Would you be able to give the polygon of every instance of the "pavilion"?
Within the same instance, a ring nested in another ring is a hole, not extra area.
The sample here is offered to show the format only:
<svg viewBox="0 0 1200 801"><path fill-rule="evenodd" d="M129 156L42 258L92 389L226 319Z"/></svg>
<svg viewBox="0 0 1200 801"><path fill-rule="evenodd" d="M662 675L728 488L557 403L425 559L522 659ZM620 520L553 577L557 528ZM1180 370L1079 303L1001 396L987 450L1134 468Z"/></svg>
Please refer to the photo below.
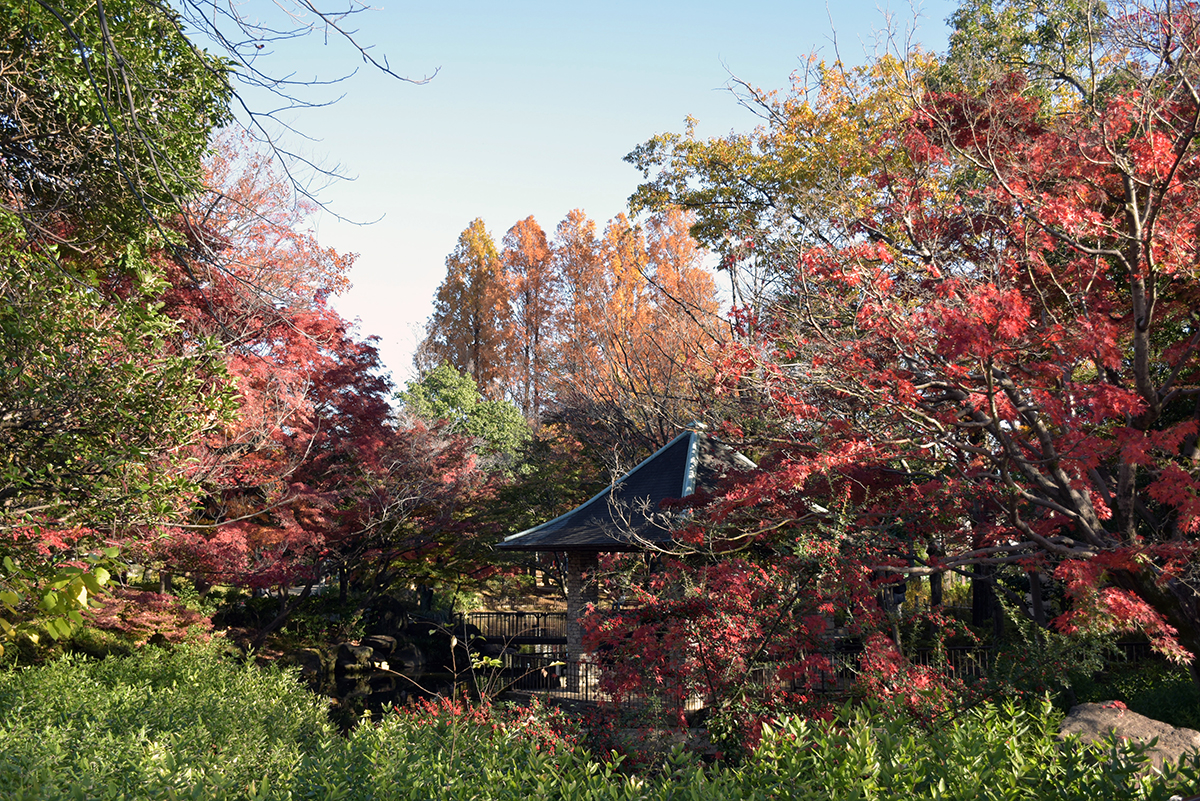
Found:
<svg viewBox="0 0 1200 801"><path fill-rule="evenodd" d="M664 501L685 498L700 489L711 490L728 471L754 469L755 463L713 437L696 430L686 430L592 498L566 514L506 538L497 547L503 550L567 553L566 593L567 597L567 647L569 659L577 659L583 654L580 619L587 604L598 601L596 574L601 553L646 551L670 546L682 513L661 509Z"/></svg>

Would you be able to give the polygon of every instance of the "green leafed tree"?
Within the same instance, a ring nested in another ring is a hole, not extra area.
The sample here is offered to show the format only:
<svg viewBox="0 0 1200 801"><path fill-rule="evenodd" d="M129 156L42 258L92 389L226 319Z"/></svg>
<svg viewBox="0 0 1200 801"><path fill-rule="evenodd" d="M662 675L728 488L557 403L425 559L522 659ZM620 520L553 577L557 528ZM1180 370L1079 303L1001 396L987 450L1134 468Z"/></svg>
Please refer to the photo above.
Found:
<svg viewBox="0 0 1200 801"><path fill-rule="evenodd" d="M180 200L200 188L201 156L206 150L210 131L229 120L230 87L224 62L196 48L187 38L178 16L165 5L129 0L89 3L72 1L6 3L0 10L0 161L4 208L20 216L32 235L71 242L94 253L98 242L136 238L150 215L171 214Z"/></svg>
<svg viewBox="0 0 1200 801"><path fill-rule="evenodd" d="M86 528L115 533L166 518L186 485L171 454L191 442L222 413L223 395L210 393L205 377L215 368L212 350L202 341L179 353L177 324L158 312L149 298L159 287L150 275L132 283L127 297L106 298L103 291L53 267L53 251L42 255L20 250L15 220L9 215L7 237L0 238L0 326L5 338L0 374L0 520L10 532L27 527ZM125 262L142 260L131 247Z"/></svg>
<svg viewBox="0 0 1200 801"><path fill-rule="evenodd" d="M477 438L480 443L479 451L486 456L500 457L513 455L531 436L530 427L518 408L508 400L489 400L483 397L472 378L446 362L444 362L417 380L410 381L398 395L406 413L427 422L449 421L451 433L464 434Z"/></svg>
<svg viewBox="0 0 1200 801"><path fill-rule="evenodd" d="M1022 73L1044 97L1059 92L1062 98L1094 95L1103 72L1102 64L1111 62L1109 50L1114 43L1106 40L1105 33L1108 26L1105 3L1094 0L1073 0L1053 2L1046 0L965 0L948 20L952 28L949 51L941 72L943 82L951 76L977 92L1009 73Z"/></svg>
<svg viewBox="0 0 1200 801"><path fill-rule="evenodd" d="M68 629L103 573L80 568L115 540L149 539L159 523L181 520L195 496L187 477L199 469L187 456L213 424L229 421L233 381L222 373L225 360L204 330L186 326L162 311L167 281L189 286L222 329L214 339L232 341L228 314L217 314L219 283L238 269L220 256L232 246L205 200L203 160L215 130L232 121L236 86L273 92L275 101L264 111L237 97L241 125L283 167L298 195L311 197L295 176L320 167L292 152L271 132L277 113L323 103L305 100L305 90L329 85L269 74L264 42L293 40L317 29L355 50L369 65L404 81L356 40L348 21L365 5L326 11L310 0L259 5L254 12L205 0L173 4L149 0L18 0L0 4L0 411L0 627L8 636L40 627L56 637ZM222 56L209 54L198 42L210 43Z"/></svg>
<svg viewBox="0 0 1200 801"><path fill-rule="evenodd" d="M0 596L5 634L32 633L39 627L57 637L69 629L90 589L98 588L101 574L78 567L117 538L167 517L189 499L181 465L183 452L225 409L225 396L213 382L213 349L204 341L181 337L177 324L160 312L157 297L163 288L162 253L182 260L194 243L172 229L180 198L199 189L203 155L213 128L229 119L230 90L224 63L192 46L170 7L137 1L9 3L0 8L0 402Z"/></svg>

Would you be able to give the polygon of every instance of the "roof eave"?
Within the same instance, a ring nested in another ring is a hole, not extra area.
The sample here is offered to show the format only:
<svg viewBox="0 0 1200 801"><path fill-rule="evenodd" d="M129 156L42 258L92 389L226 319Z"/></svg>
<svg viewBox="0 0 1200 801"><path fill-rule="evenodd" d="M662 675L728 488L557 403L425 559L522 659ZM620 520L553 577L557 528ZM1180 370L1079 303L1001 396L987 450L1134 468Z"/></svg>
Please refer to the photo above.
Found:
<svg viewBox="0 0 1200 801"><path fill-rule="evenodd" d="M535 548L523 548L518 545L510 545L509 543L528 536L586 508L609 495L615 487L623 483L662 453L669 449L684 437L692 437L689 447L685 472L690 475L695 473L695 431L684 431L624 474L619 480L613 482L584 503L563 514L532 528L506 537L497 547L512 550L535 550ZM637 546L631 546L629 550L635 550Z"/></svg>

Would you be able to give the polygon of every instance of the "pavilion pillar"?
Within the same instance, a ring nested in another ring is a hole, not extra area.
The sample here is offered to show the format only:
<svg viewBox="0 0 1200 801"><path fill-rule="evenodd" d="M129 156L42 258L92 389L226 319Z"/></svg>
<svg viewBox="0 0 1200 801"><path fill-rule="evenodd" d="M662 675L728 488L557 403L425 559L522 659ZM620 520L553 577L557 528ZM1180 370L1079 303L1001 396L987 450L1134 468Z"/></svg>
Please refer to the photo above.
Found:
<svg viewBox="0 0 1200 801"><path fill-rule="evenodd" d="M598 600L598 585L596 579L599 563L599 555L595 552L570 551L567 555L567 573L566 577L567 601L566 632L568 659L578 661L583 655L583 633L580 621L588 604L595 604Z"/></svg>

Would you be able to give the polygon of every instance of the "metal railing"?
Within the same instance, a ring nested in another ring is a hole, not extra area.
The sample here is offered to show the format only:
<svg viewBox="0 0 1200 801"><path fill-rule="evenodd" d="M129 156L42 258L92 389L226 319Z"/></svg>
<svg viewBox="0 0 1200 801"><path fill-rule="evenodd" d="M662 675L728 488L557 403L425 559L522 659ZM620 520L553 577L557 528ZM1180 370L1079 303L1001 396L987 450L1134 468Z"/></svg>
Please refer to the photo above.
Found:
<svg viewBox="0 0 1200 801"><path fill-rule="evenodd" d="M510 689L587 702L595 702L608 699L600 691L601 666L595 663L575 661L553 656L522 654L503 654L502 661L505 671L511 678Z"/></svg>
<svg viewBox="0 0 1200 801"><path fill-rule="evenodd" d="M845 694L853 687L860 667L860 651L839 651L814 654L818 659L808 660L803 675L787 680L780 678L778 666L769 664L756 666L750 670L750 683L765 691L769 688L829 695Z"/></svg>
<svg viewBox="0 0 1200 801"><path fill-rule="evenodd" d="M861 668L861 657L863 650L861 646L832 651L824 651L812 654L816 658L807 660L802 674L790 680L779 679L778 668L772 665L761 665L752 670L752 682L764 688L768 686L825 695L840 695L849 692L855 684ZM938 652L933 649L921 649L911 656L911 663L921 665L934 664L943 659L958 677L980 677L986 675L994 660L994 652L991 648L975 646L950 646Z"/></svg>
<svg viewBox="0 0 1200 801"><path fill-rule="evenodd" d="M602 665L594 662L583 662L561 658L521 654L506 654L502 660L510 682L509 689L563 700L590 703L614 700L601 688ZM683 707L684 712L696 711L703 706L703 700L696 695L685 700ZM625 704L641 704L650 703L648 697L631 696L621 700Z"/></svg>
<svg viewBox="0 0 1200 801"><path fill-rule="evenodd" d="M601 689L602 664L569 660L557 646L566 642L566 614L559 612L472 612L457 616L456 625L471 624L490 640L507 644L541 644L541 654L504 652L502 659L504 671L515 690L586 702L611 700ZM780 681L775 666L763 665L754 669L752 681L766 689L767 685L822 694L845 694L853 688L860 670L862 647L859 643L842 642L835 650L823 651L821 660L807 671L806 675L793 681ZM947 646L940 649L919 649L908 657L916 665L946 664L960 678L976 678L986 676L996 663L996 649L990 646ZM1123 642L1117 644L1122 654L1117 660L1137 661L1151 655L1148 643ZM691 698L687 705L688 712L701 706L699 698ZM952 609L960 614L970 609Z"/></svg>
<svg viewBox="0 0 1200 801"><path fill-rule="evenodd" d="M1152 659L1157 657L1151 645L1148 641L1123 641L1115 644L1121 655L1120 660L1127 662L1135 662ZM1109 657L1108 662L1118 661L1115 658Z"/></svg>
<svg viewBox="0 0 1200 801"><path fill-rule="evenodd" d="M526 643L540 641L553 642L566 641L566 614L559 612L492 612L478 611L459 615L459 623L465 623L478 628L484 637L494 641L508 641Z"/></svg>
<svg viewBox="0 0 1200 801"><path fill-rule="evenodd" d="M911 657L911 663L926 666L939 663L943 659L957 677L981 677L986 675L994 661L994 649L990 647L974 646L947 646L942 649L918 649Z"/></svg>
<svg viewBox="0 0 1200 801"><path fill-rule="evenodd" d="M818 669L805 678L804 688L818 694L844 694L852 688L860 667L860 651L839 651L822 654L827 661L828 669Z"/></svg>

